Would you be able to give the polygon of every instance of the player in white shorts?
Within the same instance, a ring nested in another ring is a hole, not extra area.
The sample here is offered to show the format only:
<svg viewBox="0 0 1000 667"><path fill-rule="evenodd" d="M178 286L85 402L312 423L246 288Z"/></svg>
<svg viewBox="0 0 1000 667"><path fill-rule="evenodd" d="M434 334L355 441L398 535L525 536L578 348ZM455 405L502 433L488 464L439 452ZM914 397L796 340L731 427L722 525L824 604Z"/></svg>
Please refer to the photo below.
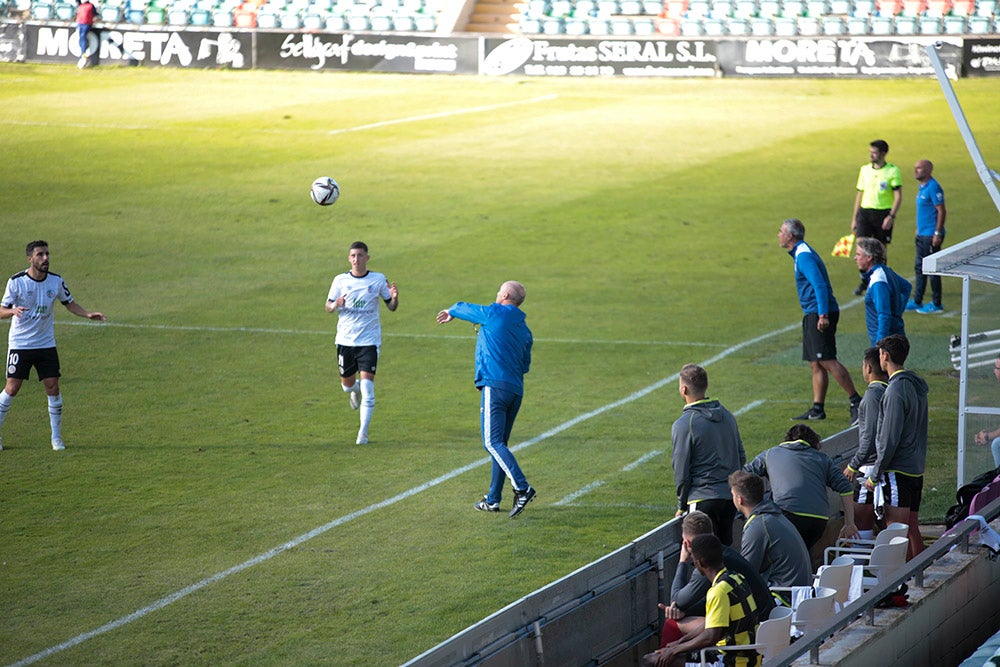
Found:
<svg viewBox="0 0 1000 667"><path fill-rule="evenodd" d="M367 245L361 241L351 244L348 258L352 269L335 277L331 286L326 304L326 312L338 314L336 341L339 371L343 390L349 394L350 404L353 409L360 409L360 424L356 444L368 443L368 430L375 404L374 380L381 341L379 299L383 300L390 312L398 308L398 290L396 284L388 282L384 274L366 270L370 258Z"/></svg>
<svg viewBox="0 0 1000 667"><path fill-rule="evenodd" d="M11 319L8 341L6 384L0 395L0 428L14 399L33 366L47 394L51 431L51 446L57 451L65 448L61 437L62 401L59 384L60 369L54 334L54 306L57 300L74 314L91 320L102 321L106 319L102 313L88 311L74 301L61 276L49 272L50 253L47 242L38 240L30 243L26 246L29 268L12 276L8 281L0 306L0 319Z"/></svg>

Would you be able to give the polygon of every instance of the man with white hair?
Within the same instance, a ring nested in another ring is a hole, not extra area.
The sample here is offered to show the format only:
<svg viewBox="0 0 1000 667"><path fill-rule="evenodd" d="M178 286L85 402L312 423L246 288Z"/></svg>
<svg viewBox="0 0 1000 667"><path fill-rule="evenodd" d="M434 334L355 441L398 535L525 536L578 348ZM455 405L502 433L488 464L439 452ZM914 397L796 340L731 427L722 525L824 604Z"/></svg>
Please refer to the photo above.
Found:
<svg viewBox="0 0 1000 667"><path fill-rule="evenodd" d="M437 323L444 324L456 318L471 322L478 327L475 357L475 385L481 393L481 424L483 445L493 460L489 492L473 506L478 511L499 512L504 480L510 478L514 491L514 501L509 517L516 517L536 495L509 448L508 441L523 398L523 376L529 371L533 339L521 307L527 292L521 283L511 280L500 285L494 304L482 305L459 302L437 314Z"/></svg>

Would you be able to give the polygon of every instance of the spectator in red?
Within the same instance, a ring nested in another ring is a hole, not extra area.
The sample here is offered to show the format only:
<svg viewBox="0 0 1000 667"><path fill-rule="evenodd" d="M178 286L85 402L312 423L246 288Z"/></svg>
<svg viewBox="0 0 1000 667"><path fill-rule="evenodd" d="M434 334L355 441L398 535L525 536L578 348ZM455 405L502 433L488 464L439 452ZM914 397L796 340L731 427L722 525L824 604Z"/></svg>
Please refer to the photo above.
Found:
<svg viewBox="0 0 1000 667"><path fill-rule="evenodd" d="M81 55L81 62L86 62L88 49L87 36L90 31L93 27L94 22L97 17L97 10L90 0L77 0L78 4L76 19Z"/></svg>

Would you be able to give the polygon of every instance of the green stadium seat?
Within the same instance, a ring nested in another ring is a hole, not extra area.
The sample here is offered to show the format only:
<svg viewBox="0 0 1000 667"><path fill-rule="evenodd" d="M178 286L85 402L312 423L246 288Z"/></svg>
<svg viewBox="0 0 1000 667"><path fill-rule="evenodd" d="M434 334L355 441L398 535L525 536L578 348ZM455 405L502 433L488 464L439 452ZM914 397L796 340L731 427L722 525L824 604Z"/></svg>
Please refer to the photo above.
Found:
<svg viewBox="0 0 1000 667"><path fill-rule="evenodd" d="M917 34L917 21L914 16L896 16L893 24L895 34L902 35L913 35Z"/></svg>
<svg viewBox="0 0 1000 667"><path fill-rule="evenodd" d="M167 23L171 25L187 25L189 22L189 13L186 9L180 8L172 8L167 13Z"/></svg>
<svg viewBox="0 0 1000 667"><path fill-rule="evenodd" d="M150 7L146 9L145 18L145 23L149 25L163 25L166 21L166 13L164 9L159 7Z"/></svg>
<svg viewBox="0 0 1000 667"><path fill-rule="evenodd" d="M758 11L758 6L755 0L737 0L733 7L732 14L733 18L748 20L756 16Z"/></svg>
<svg viewBox="0 0 1000 667"><path fill-rule="evenodd" d="M102 23L119 23L122 19L122 8L114 5L106 5L101 7L99 14Z"/></svg>
<svg viewBox="0 0 1000 667"><path fill-rule="evenodd" d="M335 13L327 16L325 20L325 30L328 32L343 32L347 30L347 22L344 16Z"/></svg>
<svg viewBox="0 0 1000 667"><path fill-rule="evenodd" d="M968 17L967 29L969 34L983 35L991 33L991 20L987 17L986 17L976 15Z"/></svg>
<svg viewBox="0 0 1000 667"><path fill-rule="evenodd" d="M725 23L722 19L710 18L702 19L702 28L705 36L720 36L725 34Z"/></svg>
<svg viewBox="0 0 1000 667"><path fill-rule="evenodd" d="M33 2L31 6L30 13L31 18L37 20L51 20L54 14L53 5L47 2Z"/></svg>
<svg viewBox="0 0 1000 667"><path fill-rule="evenodd" d="M993 17L997 12L997 0L978 0L976 6L975 15L983 17Z"/></svg>
<svg viewBox="0 0 1000 667"><path fill-rule="evenodd" d="M436 30L436 17L429 15L419 15L415 17L415 27L418 32L432 32Z"/></svg>
<svg viewBox="0 0 1000 667"><path fill-rule="evenodd" d="M192 26L206 26L210 24L211 16L210 12L205 9L196 7L189 13L189 21Z"/></svg>
<svg viewBox="0 0 1000 667"><path fill-rule="evenodd" d="M592 17L587 20L588 26L588 34L605 36L610 34L610 26L607 19L600 17Z"/></svg>
<svg viewBox="0 0 1000 667"><path fill-rule="evenodd" d="M878 16L871 16L869 26L871 35L889 35L893 33L893 22L892 17Z"/></svg>
<svg viewBox="0 0 1000 667"><path fill-rule="evenodd" d="M348 28L352 31L366 31L370 30L370 25L368 17L364 15L352 15L348 17Z"/></svg>
<svg viewBox="0 0 1000 667"><path fill-rule="evenodd" d="M842 35L846 33L846 27L842 18L838 16L825 16L820 19L821 31L823 35Z"/></svg>
<svg viewBox="0 0 1000 667"><path fill-rule="evenodd" d="M220 9L212 12L212 27L232 27L233 23L232 11Z"/></svg>
<svg viewBox="0 0 1000 667"><path fill-rule="evenodd" d="M817 36L821 34L821 30L820 19L810 16L805 16L797 18L797 31L799 35L806 36Z"/></svg>
<svg viewBox="0 0 1000 667"><path fill-rule="evenodd" d="M760 37L765 36L769 36L773 34L772 22L770 18L762 17L755 17L750 19L750 31L752 35Z"/></svg>
<svg viewBox="0 0 1000 667"><path fill-rule="evenodd" d="M401 32L414 32L416 24L413 16L409 14L397 14L392 18L393 30ZM400 11L405 11L401 9Z"/></svg>
<svg viewBox="0 0 1000 667"><path fill-rule="evenodd" d="M641 36L651 36L657 33L655 22L650 18L637 18L632 21L633 34Z"/></svg>
<svg viewBox="0 0 1000 667"><path fill-rule="evenodd" d="M780 16L774 18L773 21L774 35L784 37L789 37L797 35L797 24L796 19L791 17Z"/></svg>
<svg viewBox="0 0 1000 667"><path fill-rule="evenodd" d="M965 33L967 29L967 18L964 16L946 16L943 20L943 33L955 35Z"/></svg>
<svg viewBox="0 0 1000 667"><path fill-rule="evenodd" d="M374 31L383 32L391 31L393 27L392 17L385 14L379 14L370 16L370 29Z"/></svg>
<svg viewBox="0 0 1000 667"><path fill-rule="evenodd" d="M856 36L869 34L868 17L849 16L845 21L847 33L853 36Z"/></svg>
<svg viewBox="0 0 1000 667"><path fill-rule="evenodd" d="M941 18L932 16L924 16L919 17L917 25L919 34L924 35L938 35L942 33L942 28L943 24Z"/></svg>
<svg viewBox="0 0 1000 667"><path fill-rule="evenodd" d="M704 33L700 19L694 18L682 18L679 23L679 30L682 37L696 37L704 35Z"/></svg>
<svg viewBox="0 0 1000 667"><path fill-rule="evenodd" d="M574 17L570 17L565 20L564 27L565 34L573 36L578 36L588 34L589 28L589 24L586 19Z"/></svg>
<svg viewBox="0 0 1000 667"><path fill-rule="evenodd" d="M757 16L766 19L772 19L775 17L780 15L780 2L777 0L762 0L759 4Z"/></svg>
<svg viewBox="0 0 1000 667"><path fill-rule="evenodd" d="M562 18L556 17L548 17L541 20L542 28L542 34L551 35L556 35L563 34L563 22Z"/></svg>
<svg viewBox="0 0 1000 667"><path fill-rule="evenodd" d="M257 12L257 27L263 29L274 29L278 27L279 23L279 17L277 13L272 10L263 8Z"/></svg>
<svg viewBox="0 0 1000 667"><path fill-rule="evenodd" d="M737 36L745 36L750 34L750 29L749 20L746 18L733 18L728 21L726 26L727 34Z"/></svg>
<svg viewBox="0 0 1000 667"><path fill-rule="evenodd" d="M62 21L75 21L76 7L71 4L63 2L56 2L53 7L53 14L56 19Z"/></svg>
<svg viewBox="0 0 1000 667"><path fill-rule="evenodd" d="M285 11L279 17L279 27L284 30L298 30L302 28L302 23L300 15L293 11Z"/></svg>

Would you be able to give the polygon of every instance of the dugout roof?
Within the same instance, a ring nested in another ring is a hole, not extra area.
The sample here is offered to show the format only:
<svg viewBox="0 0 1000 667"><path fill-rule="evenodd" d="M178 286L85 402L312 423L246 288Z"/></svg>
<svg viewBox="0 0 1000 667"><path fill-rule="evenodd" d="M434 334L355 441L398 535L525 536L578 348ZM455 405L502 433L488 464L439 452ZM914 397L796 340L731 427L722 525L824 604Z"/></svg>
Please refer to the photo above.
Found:
<svg viewBox="0 0 1000 667"><path fill-rule="evenodd" d="M957 245L940 251L924 258L923 263L923 273L929 274L967 278L1000 286L1000 227L992 230L967 240Z"/></svg>

